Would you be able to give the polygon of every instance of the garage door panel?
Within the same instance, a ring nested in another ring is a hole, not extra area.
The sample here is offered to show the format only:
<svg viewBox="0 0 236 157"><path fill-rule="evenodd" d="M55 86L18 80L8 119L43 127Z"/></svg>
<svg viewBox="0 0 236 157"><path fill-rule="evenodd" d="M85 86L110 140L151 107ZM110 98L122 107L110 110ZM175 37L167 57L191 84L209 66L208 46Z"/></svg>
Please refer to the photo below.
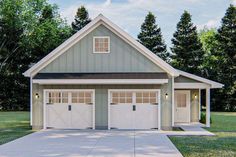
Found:
<svg viewBox="0 0 236 157"><path fill-rule="evenodd" d="M46 91L46 127L49 127L61 129L82 129L93 128L93 122L94 122L93 118L94 108L95 103L93 102L94 100L94 91L90 90L54 90L50 91Z"/></svg>
<svg viewBox="0 0 236 157"><path fill-rule="evenodd" d="M70 117L68 113L64 113L66 112L69 112L67 108L67 105L63 104L49 104L51 105L47 105L47 121L48 127L59 128L69 128L70 126Z"/></svg>
<svg viewBox="0 0 236 157"><path fill-rule="evenodd" d="M92 121L93 115L92 113L93 107L92 103L91 105L85 104L73 104L72 107L71 118L71 122L72 128L79 128L83 129L92 128Z"/></svg>
<svg viewBox="0 0 236 157"><path fill-rule="evenodd" d="M132 127L134 125L133 121L131 121L129 120L134 118L134 116L133 112L129 112L129 113L126 111L132 110L132 105L130 104L117 104L115 105L111 105L110 110L110 114L112 115L111 118L111 128L127 129Z"/></svg>
<svg viewBox="0 0 236 157"><path fill-rule="evenodd" d="M114 90L110 92L110 126L111 128L126 129L157 129L158 127L158 103L160 98L157 96L159 95L158 91L154 90L137 90L139 91L133 90L127 90L129 91L123 90Z"/></svg>
<svg viewBox="0 0 236 157"><path fill-rule="evenodd" d="M158 127L158 105L142 104L136 104L135 119L135 128L138 129L146 129L148 128L153 129Z"/></svg>

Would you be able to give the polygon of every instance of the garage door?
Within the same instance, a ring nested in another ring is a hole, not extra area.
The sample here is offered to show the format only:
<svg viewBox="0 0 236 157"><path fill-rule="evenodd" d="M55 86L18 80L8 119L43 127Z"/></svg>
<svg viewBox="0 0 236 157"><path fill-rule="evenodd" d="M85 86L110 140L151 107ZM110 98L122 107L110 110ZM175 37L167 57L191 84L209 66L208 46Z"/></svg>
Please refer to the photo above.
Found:
<svg viewBox="0 0 236 157"><path fill-rule="evenodd" d="M52 91L48 90L50 91L45 91L46 98L45 102L46 106L45 116L46 122L45 126L48 128L69 129L87 129L94 128L94 91L92 90L54 90Z"/></svg>
<svg viewBox="0 0 236 157"><path fill-rule="evenodd" d="M109 115L110 119L110 128L113 129L157 129L158 127L158 111L159 95L159 91L153 90L138 90L134 91L130 90L112 90L109 95L110 111Z"/></svg>

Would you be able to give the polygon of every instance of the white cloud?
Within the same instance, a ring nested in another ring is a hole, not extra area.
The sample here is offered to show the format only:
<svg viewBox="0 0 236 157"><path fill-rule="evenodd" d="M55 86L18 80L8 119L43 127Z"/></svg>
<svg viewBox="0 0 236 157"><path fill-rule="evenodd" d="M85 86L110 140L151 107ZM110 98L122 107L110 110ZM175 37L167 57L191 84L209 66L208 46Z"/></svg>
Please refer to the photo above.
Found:
<svg viewBox="0 0 236 157"><path fill-rule="evenodd" d="M137 34L140 30L141 25L148 11L153 12L157 17L157 24L161 27L163 36L169 46L173 33L176 29L176 24L184 10L188 10L193 16L194 25L197 24L199 30L205 27L211 28L219 26L220 20L223 15L220 11L224 9L225 0L218 1L212 0L207 1L205 0L124 0L126 1L104 0L103 2L99 1L91 1L81 0L74 3L69 6L62 7L61 12L62 17L66 18L69 24L73 21L78 7L84 5L88 9L89 15L92 19L101 13L124 30L136 38ZM222 6L222 8L217 8L219 11L216 11L216 8L213 7L205 7L209 5L215 6L211 3L217 3L217 7ZM227 7L230 2L236 5L236 0L228 0ZM56 3L58 0L51 0ZM77 1L73 0L71 1Z"/></svg>
<svg viewBox="0 0 236 157"><path fill-rule="evenodd" d="M205 28L215 28L219 26L220 22L220 18L215 18L217 19L212 19L203 24L198 25L197 27L199 30Z"/></svg>
<svg viewBox="0 0 236 157"><path fill-rule="evenodd" d="M106 0L106 3L105 1L104 6L109 6L112 2L112 0Z"/></svg>
<svg viewBox="0 0 236 157"><path fill-rule="evenodd" d="M234 5L236 5L236 0L231 0L231 3Z"/></svg>
<svg viewBox="0 0 236 157"><path fill-rule="evenodd" d="M141 23L143 22L144 18L148 11L156 12L161 13L174 13L175 10L173 8L171 3L167 3L164 1L158 1L136 0L128 0L125 2L120 3L116 2L112 2L112 0L107 0L102 3L94 2L85 2L85 4L80 3L76 4L74 4L66 8L61 11L62 17L66 18L68 22L69 23L70 23L74 20L74 16L76 12L78 7L81 5L83 5L88 9L90 17L93 18L97 16L97 15L101 13L108 18L128 32L132 31L134 27L135 28L140 27ZM190 0L193 1L195 0Z"/></svg>

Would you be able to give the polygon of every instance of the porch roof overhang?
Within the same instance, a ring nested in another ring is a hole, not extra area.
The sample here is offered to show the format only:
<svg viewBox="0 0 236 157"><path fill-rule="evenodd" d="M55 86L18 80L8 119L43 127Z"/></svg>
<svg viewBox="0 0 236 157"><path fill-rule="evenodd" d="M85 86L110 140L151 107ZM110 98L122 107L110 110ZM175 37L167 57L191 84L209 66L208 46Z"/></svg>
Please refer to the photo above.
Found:
<svg viewBox="0 0 236 157"><path fill-rule="evenodd" d="M174 88L179 89L197 89L212 88L212 89L217 88L221 88L225 85L208 79L206 79L202 77L200 77L196 75L189 73L179 70L178 71L180 75L181 77L181 75L189 78L200 82L201 83L175 83Z"/></svg>
<svg viewBox="0 0 236 157"><path fill-rule="evenodd" d="M161 84L168 83L168 75L165 73L38 73L33 79L33 83L44 84Z"/></svg>

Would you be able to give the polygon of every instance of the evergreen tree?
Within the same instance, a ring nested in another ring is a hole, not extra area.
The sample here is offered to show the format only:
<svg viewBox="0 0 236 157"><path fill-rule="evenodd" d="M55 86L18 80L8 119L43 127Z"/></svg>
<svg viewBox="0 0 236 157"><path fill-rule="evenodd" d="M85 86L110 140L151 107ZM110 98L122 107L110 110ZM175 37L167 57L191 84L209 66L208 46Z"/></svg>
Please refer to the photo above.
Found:
<svg viewBox="0 0 236 157"><path fill-rule="evenodd" d="M225 102L219 101L224 104L226 110L232 111L236 111L236 7L232 5L230 5L228 9L226 11L225 15L222 19L222 23L218 31L217 39L219 43L219 50L222 56L223 56L222 62L223 63L219 65L221 70L219 73L221 80L218 81L222 82L225 85L223 89L221 94L222 94L221 100L225 100L223 101Z"/></svg>
<svg viewBox="0 0 236 157"><path fill-rule="evenodd" d="M161 30L156 23L156 20L154 15L150 12L149 12L146 17L144 22L141 26L141 31L138 36L139 42L141 43L151 51L155 54L161 58L166 61L168 61L169 57L169 54L166 49L166 46L162 38Z"/></svg>
<svg viewBox="0 0 236 157"><path fill-rule="evenodd" d="M196 25L195 27L191 21L191 16L186 10L182 15L180 20L177 25L177 31L174 33L172 41L173 46L171 49L173 53L172 57L171 55L172 61L172 65L176 68L191 73L200 75L201 73L201 64L202 66L204 52L202 48L202 45L198 37Z"/></svg>
<svg viewBox="0 0 236 157"><path fill-rule="evenodd" d="M72 26L74 33L80 30L81 29L90 22L91 22L91 18L90 20L88 12L84 6L82 6L78 8L76 15L74 20L76 21L72 22Z"/></svg>

